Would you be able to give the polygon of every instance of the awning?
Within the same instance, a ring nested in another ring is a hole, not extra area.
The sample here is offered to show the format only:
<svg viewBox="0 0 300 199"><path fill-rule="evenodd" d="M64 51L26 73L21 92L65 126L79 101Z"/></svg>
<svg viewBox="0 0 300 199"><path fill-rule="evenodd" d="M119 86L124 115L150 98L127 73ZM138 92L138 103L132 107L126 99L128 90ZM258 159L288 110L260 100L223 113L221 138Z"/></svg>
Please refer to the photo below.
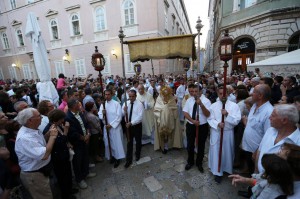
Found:
<svg viewBox="0 0 300 199"><path fill-rule="evenodd" d="M153 59L166 59L183 58L196 60L195 37L198 35L188 35L172 36L155 38L139 40L128 41L123 43L128 44L130 56L130 61L132 62L143 61Z"/></svg>

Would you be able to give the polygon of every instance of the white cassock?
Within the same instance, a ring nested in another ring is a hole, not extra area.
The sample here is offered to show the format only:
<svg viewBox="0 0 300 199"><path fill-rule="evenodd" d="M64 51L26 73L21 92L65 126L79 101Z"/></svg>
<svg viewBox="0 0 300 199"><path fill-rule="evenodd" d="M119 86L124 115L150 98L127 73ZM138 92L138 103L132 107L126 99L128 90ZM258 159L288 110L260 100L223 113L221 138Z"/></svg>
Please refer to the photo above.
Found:
<svg viewBox="0 0 300 199"><path fill-rule="evenodd" d="M125 158L125 154L123 144L123 131L121 126L122 114L120 103L119 103L112 99L113 100L107 101L105 103L105 107L106 111L107 121L112 127L109 131L110 141L112 156L117 159L120 159ZM105 156L108 160L110 156L110 155L108 143L106 127L103 130L104 135L105 149ZM103 114L102 112L103 108L103 104L101 104L100 109L98 113L99 117L103 122L105 125L105 121L103 118Z"/></svg>
<svg viewBox="0 0 300 199"><path fill-rule="evenodd" d="M185 95L185 85L181 85L177 88L176 92L177 102L179 117L180 121L184 121L184 117L182 109L182 102Z"/></svg>
<svg viewBox="0 0 300 199"><path fill-rule="evenodd" d="M209 155L208 160L208 165L213 175L222 176L224 171L232 175L234 155L234 127L238 124L241 119L241 115L240 110L238 105L228 100L226 101L225 108L229 115L225 119L225 125L223 135L222 157L222 161L221 165L220 172L218 172L218 165L220 142L220 128L218 128L218 124L221 122L222 118L221 110L222 108L222 103L218 98L216 102L211 105L210 110L210 115L208 119L208 122L211 128L210 141Z"/></svg>
<svg viewBox="0 0 300 199"><path fill-rule="evenodd" d="M142 121L142 144L145 144L150 143L154 144L154 137L155 123L153 110L154 104L155 102L153 97L150 93L146 92L145 91L143 95L139 95L141 94L137 93L137 99L138 100L143 104L145 109L144 109Z"/></svg>
<svg viewBox="0 0 300 199"><path fill-rule="evenodd" d="M184 148L187 148L187 142L186 131L186 127L187 119L186 118L184 119L183 132L182 136L183 140L183 144ZM182 101L182 107L184 107L186 103L187 100L191 97L192 97L189 93L187 95L186 93Z"/></svg>

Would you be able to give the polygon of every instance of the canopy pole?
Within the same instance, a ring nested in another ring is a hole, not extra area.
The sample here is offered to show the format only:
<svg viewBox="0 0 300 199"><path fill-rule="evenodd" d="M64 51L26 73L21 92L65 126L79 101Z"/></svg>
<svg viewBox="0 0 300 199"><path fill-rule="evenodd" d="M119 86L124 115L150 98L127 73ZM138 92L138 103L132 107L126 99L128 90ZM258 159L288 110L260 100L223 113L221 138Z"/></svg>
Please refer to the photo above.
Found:
<svg viewBox="0 0 300 199"><path fill-rule="evenodd" d="M154 68L152 58L151 60L152 71L152 75L154 78Z"/></svg>

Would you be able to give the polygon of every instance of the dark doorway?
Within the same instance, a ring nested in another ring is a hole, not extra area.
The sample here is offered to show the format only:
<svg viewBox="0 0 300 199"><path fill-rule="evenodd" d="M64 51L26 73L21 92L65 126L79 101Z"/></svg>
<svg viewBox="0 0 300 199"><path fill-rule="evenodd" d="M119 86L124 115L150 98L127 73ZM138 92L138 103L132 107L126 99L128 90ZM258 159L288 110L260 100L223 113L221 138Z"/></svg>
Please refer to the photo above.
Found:
<svg viewBox="0 0 300 199"><path fill-rule="evenodd" d="M233 58L233 63L232 68L233 72L235 70L238 72L243 72L247 71L247 65L252 63L254 62L255 52L255 45L253 41L249 38L242 38L235 43L234 47Z"/></svg>

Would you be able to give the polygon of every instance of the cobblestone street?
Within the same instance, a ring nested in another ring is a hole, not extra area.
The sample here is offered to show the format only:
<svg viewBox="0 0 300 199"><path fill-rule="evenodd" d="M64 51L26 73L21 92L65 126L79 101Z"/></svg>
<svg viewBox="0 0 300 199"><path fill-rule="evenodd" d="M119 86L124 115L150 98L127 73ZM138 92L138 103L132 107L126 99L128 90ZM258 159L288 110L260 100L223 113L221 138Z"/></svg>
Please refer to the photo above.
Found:
<svg viewBox="0 0 300 199"><path fill-rule="evenodd" d="M153 145L145 145L142 149L142 157L139 162L135 162L127 169L124 168L125 160L122 161L120 166L116 169L106 161L103 163L98 163L94 169L92 170L97 172L97 176L87 180L88 187L86 190L82 190L77 194L77 198L84 199L92 198L96 199L103 198L116 199L121 198L132 199L153 198L158 199L183 198L194 199L198 198L217 199L230 199L241 198L237 195L237 191L245 187L236 187L232 186L230 181L225 174L221 184L216 184L213 177L207 167L207 157L205 156L204 164L203 166L205 171L203 174L199 172L195 165L190 171L185 171L185 167L187 154L184 149L178 150L171 150L165 155L158 151L153 151Z"/></svg>

